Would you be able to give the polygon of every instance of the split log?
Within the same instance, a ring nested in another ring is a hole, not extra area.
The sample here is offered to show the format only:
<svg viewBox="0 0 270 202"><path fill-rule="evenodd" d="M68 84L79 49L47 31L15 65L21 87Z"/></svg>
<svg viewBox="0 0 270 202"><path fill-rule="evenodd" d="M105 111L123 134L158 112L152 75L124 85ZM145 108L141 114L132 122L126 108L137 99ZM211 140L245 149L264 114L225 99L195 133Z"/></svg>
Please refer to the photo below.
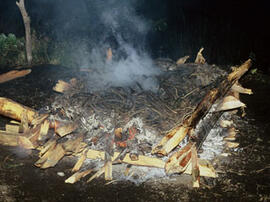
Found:
<svg viewBox="0 0 270 202"><path fill-rule="evenodd" d="M238 68L237 68L224 79L218 87L213 89L208 92L204 98L195 109L191 115L191 116L186 118L183 123L178 126L173 130L167 134L155 148L153 148L152 153L158 153L156 154L166 155L176 147L180 142L183 138L179 138L181 132L181 137L182 137L196 127L200 120L204 118L204 117L209 111L213 104L219 99L224 97L228 93L231 88L240 78L244 73L246 73L251 66L251 60L249 59ZM199 148L209 131L202 131L202 133L197 133L195 139L197 148ZM214 122L216 122L222 113L213 113L214 118Z"/></svg>
<svg viewBox="0 0 270 202"><path fill-rule="evenodd" d="M17 78L23 77L31 73L31 69L27 69L25 70L13 70L6 73L0 75L0 84Z"/></svg>
<svg viewBox="0 0 270 202"><path fill-rule="evenodd" d="M198 167L199 165L200 176L207 177L216 178L217 176L216 172L212 165L206 160L202 159L198 159ZM185 171L183 172L186 174L192 175L192 165L193 164L189 163Z"/></svg>
<svg viewBox="0 0 270 202"><path fill-rule="evenodd" d="M138 156L138 160L136 161L132 161L129 156L128 154L121 160L120 158L119 161L120 162L135 165L142 166L155 167L159 168L163 168L165 167L165 163L163 160L156 158L140 155ZM105 153L104 151L100 151L89 149L87 153L87 158L92 159L100 159L104 160L105 158ZM118 157L120 153L118 152L114 152L112 159L113 162Z"/></svg>
<svg viewBox="0 0 270 202"><path fill-rule="evenodd" d="M239 93L246 94L250 95L253 94L252 90L251 89L243 88L237 81L232 87L231 89L233 89L231 90Z"/></svg>
<svg viewBox="0 0 270 202"><path fill-rule="evenodd" d="M86 158L87 150L84 150L81 155L80 157L72 169L72 172L76 172L79 171L84 162Z"/></svg>
<svg viewBox="0 0 270 202"><path fill-rule="evenodd" d="M165 155L167 154L181 142L185 137L189 129L188 127L181 126L178 128L174 129L165 136L158 145L154 148L153 147L152 153L156 153L161 155Z"/></svg>
<svg viewBox="0 0 270 202"><path fill-rule="evenodd" d="M92 172L92 169L88 170L87 170L74 173L74 174L67 179L66 178L65 183L68 183L73 184L77 182L82 178L88 175Z"/></svg>
<svg viewBox="0 0 270 202"><path fill-rule="evenodd" d="M112 180L112 160L114 152L114 133L110 134L109 132L106 136L105 151L105 160L104 164L105 172L105 180Z"/></svg>
<svg viewBox="0 0 270 202"><path fill-rule="evenodd" d="M105 172L105 166L101 167L103 168L99 168L101 169L98 171L92 176L87 180L87 183L91 182L93 179L97 178Z"/></svg>
<svg viewBox="0 0 270 202"><path fill-rule="evenodd" d="M76 87L77 83L77 79L75 78L71 78L69 82L66 82L62 80L58 80L57 84L53 87L53 90L60 93L64 93L71 89Z"/></svg>
<svg viewBox="0 0 270 202"><path fill-rule="evenodd" d="M200 173L198 161L197 151L195 146L192 146L191 151L191 156L192 172L192 177L193 187L199 187L200 175Z"/></svg>
<svg viewBox="0 0 270 202"><path fill-rule="evenodd" d="M176 63L177 65L184 64L186 61L190 56L185 56L183 57L178 59Z"/></svg>
<svg viewBox="0 0 270 202"><path fill-rule="evenodd" d="M55 139L51 139L45 143L42 147L40 147L39 157L42 157L46 152L52 148L53 148L55 147L57 143Z"/></svg>
<svg viewBox="0 0 270 202"><path fill-rule="evenodd" d="M35 166L39 167L43 169L51 167L53 167L63 158L65 154L65 150L63 148L61 144L58 144L54 146L51 146L49 150L35 163Z"/></svg>
<svg viewBox="0 0 270 202"><path fill-rule="evenodd" d="M65 92L71 88L71 85L68 83L62 80L58 80L57 84L53 87L53 90L60 93L64 93Z"/></svg>
<svg viewBox="0 0 270 202"><path fill-rule="evenodd" d="M171 155L165 165L165 170L167 174L181 173L185 171L191 158L191 149L194 144L190 142L187 145L180 150Z"/></svg>
<svg viewBox="0 0 270 202"><path fill-rule="evenodd" d="M16 1L16 5L17 5L21 13L23 20L25 28L25 34L26 42L25 47L26 45L26 51L27 61L29 65L32 63L32 48L31 35L30 22L30 18L27 13L25 7L24 0L19 0L19 2Z"/></svg>
<svg viewBox="0 0 270 202"><path fill-rule="evenodd" d="M227 96L226 96L216 110L217 111L221 111L230 110L242 107L246 107L246 105L239 100L233 96L229 96L231 95Z"/></svg>
<svg viewBox="0 0 270 202"><path fill-rule="evenodd" d="M22 118L24 110L26 110L27 118L30 123L38 114L36 111L28 107L22 105L10 99L2 97L0 97L0 114L7 117L20 121L22 120Z"/></svg>
<svg viewBox="0 0 270 202"><path fill-rule="evenodd" d="M1 145L10 146L18 146L22 147L26 149L33 149L35 148L31 142L27 137L21 136L18 134L10 134L4 131L0 131L0 143Z"/></svg>
<svg viewBox="0 0 270 202"><path fill-rule="evenodd" d="M18 134L20 131L20 126L18 125L6 124L5 129L6 127L6 132Z"/></svg>
<svg viewBox="0 0 270 202"><path fill-rule="evenodd" d="M197 56L194 63L197 64L205 64L206 61L202 54L202 52L204 49L205 48L201 48L197 54Z"/></svg>
<svg viewBox="0 0 270 202"><path fill-rule="evenodd" d="M66 136L66 135L71 133L75 130L77 129L77 124L72 122L73 123L69 123L57 124L59 125L55 127L55 131L58 135L62 137Z"/></svg>

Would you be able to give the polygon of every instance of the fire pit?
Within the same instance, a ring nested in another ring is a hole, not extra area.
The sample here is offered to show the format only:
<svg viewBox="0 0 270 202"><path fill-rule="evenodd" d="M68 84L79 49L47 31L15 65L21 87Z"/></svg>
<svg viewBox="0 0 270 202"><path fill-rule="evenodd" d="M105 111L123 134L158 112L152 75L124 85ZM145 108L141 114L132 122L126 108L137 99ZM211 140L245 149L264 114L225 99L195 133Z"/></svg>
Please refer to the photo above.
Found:
<svg viewBox="0 0 270 202"><path fill-rule="evenodd" d="M6 130L0 132L0 144L12 146L19 146L29 149L39 149L39 160L34 164L38 167L47 168L55 166L64 156L71 155L78 157L77 162L72 169L73 175L66 179L66 183L74 183L91 173L95 173L88 179L88 182L105 173L105 180L118 180L125 179L134 180L135 174L142 181L154 176L163 177L167 175L184 173L191 174L194 188L199 186L199 176L213 177L217 176L209 161L199 158L197 153L201 150L207 150L207 145L202 145L210 131L210 139L214 128L224 111L246 106L238 100L238 93L252 93L249 89L242 88L238 83L239 78L251 67L251 61L249 60L229 74L214 65L207 65L200 51L194 63L184 64L187 57L183 58L176 63L164 65L164 60L157 60L158 74L141 76L127 85L93 85L99 83L100 78L96 75L100 73L92 70L82 72L77 77L67 81L59 80L54 89L58 94L51 105L38 112L30 108L21 105L7 98L0 98L0 113L6 116L19 121L6 125ZM230 127L229 120L222 120L223 127ZM230 147L238 146L231 142ZM229 141L234 140L227 137Z"/></svg>

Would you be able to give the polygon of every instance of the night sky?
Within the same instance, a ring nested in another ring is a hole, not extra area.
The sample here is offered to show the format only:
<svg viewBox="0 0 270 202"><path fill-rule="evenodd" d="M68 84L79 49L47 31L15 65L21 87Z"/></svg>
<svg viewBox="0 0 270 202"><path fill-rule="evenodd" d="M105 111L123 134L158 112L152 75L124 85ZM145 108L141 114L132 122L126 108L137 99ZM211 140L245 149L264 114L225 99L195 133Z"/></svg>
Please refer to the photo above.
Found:
<svg viewBox="0 0 270 202"><path fill-rule="evenodd" d="M145 49L154 57L168 57L175 59L185 55L190 55L195 56L200 47L205 47L204 55L209 63L224 64L239 64L250 56L255 57L255 67L261 69L266 73L270 73L270 66L268 50L270 46L269 34L270 8L269 4L267 0L248 1L240 0L236 1L230 0L225 1L209 0L150 0L124 1L117 2L137 2L132 4L137 15L146 21L149 28L145 37ZM100 8L104 5L109 4L109 0L102 1L80 0L25 0L27 9L32 21L32 27L41 36L47 36L54 40L58 40L62 39L67 40L85 37L93 42L101 40L100 36L104 33L109 34L102 23L99 20L99 12L96 8ZM24 29L20 13L15 4L15 0L0 0L0 33L13 33L19 36L24 36ZM134 35L126 40L133 40L134 44L138 44L138 38L143 37ZM121 8L117 12L122 13Z"/></svg>

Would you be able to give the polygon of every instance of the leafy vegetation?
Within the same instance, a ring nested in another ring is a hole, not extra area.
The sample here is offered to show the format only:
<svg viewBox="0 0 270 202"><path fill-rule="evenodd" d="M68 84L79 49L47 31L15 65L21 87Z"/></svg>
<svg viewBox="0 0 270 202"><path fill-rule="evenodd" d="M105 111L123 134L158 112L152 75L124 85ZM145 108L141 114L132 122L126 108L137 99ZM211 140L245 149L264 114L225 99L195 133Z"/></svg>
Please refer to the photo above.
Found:
<svg viewBox="0 0 270 202"><path fill-rule="evenodd" d="M4 35L6 34L0 34L0 66L7 66L16 65L24 63L25 59L24 48L24 39L22 38L15 38L17 37L13 34Z"/></svg>

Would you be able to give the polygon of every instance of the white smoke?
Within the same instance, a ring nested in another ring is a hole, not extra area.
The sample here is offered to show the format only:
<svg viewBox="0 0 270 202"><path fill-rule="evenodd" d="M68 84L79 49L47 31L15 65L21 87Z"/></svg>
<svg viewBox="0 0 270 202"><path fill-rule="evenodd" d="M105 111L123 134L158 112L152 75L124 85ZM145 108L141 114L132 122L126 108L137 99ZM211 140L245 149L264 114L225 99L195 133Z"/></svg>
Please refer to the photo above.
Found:
<svg viewBox="0 0 270 202"><path fill-rule="evenodd" d="M160 70L154 65L152 60L144 50L144 43L149 27L145 20L143 20L140 16L136 15L135 7L136 7L135 1L120 1L112 0L107 2L104 4L98 4L97 8L100 12L100 20L104 27L108 32L104 34L104 39L109 38L111 39L102 41L96 47L92 49L89 55L89 62L84 65L90 67L95 70L90 76L89 80L90 84L95 86L97 88L103 88L111 86L128 86L137 82L145 90L149 90L156 91L158 84L155 76L159 74ZM106 61L106 51L111 47L113 55L111 61Z"/></svg>

